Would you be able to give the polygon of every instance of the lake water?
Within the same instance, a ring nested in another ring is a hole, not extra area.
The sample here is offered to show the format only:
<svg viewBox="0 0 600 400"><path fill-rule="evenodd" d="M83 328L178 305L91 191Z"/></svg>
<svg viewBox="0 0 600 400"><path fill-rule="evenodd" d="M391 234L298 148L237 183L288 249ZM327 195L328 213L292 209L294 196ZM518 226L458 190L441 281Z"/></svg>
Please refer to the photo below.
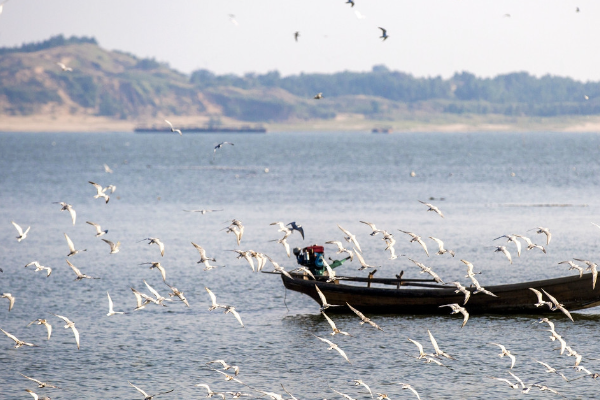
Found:
<svg viewBox="0 0 600 400"><path fill-rule="evenodd" d="M158 399L202 399L207 392L193 385L206 382L215 391L252 391L239 384L226 381L204 363L218 358L240 367L239 379L259 390L282 393L281 383L300 399L340 398L328 386L359 399L370 398L364 389L352 386L351 379L362 379L374 390L395 399L416 398L394 382L409 382L424 399L544 398L557 396L534 388L526 396L489 376L515 380L508 374L510 363L491 342L503 343L518 359L512 372L528 383L541 382L570 398L588 399L597 396L598 382L587 377L568 384L557 374L547 374L535 360L546 362L572 379L580 375L570 368L575 359L555 352L545 324L532 324L539 316L473 316L462 330L460 316L369 316L386 330L382 332L361 325L355 315L331 315L338 327L354 337L333 336L313 299L284 289L279 276L255 273L229 249L253 249L267 254L289 270L296 266L278 243L268 241L282 236L271 221L297 222L305 228L305 241L296 233L288 239L292 247L343 239L338 224L356 234L368 264L381 265L377 277L390 277L404 269L406 278L423 278L406 256L390 261L379 236L371 237L364 220L395 234L397 251L431 266L446 281L459 279L467 285L462 257L484 272L479 279L484 286L571 275L575 273L557 262L578 257L597 261L600 230L590 222L600 223L600 135L547 133L449 133L376 135L356 133L270 133L266 135L64 134L0 134L0 269L0 293L12 293L17 300L11 313L6 299L0 299L0 328L40 347L14 349L12 340L0 335L0 399L32 398L23 390L28 388L55 399L141 399L128 380L150 393L175 389ZM600 373L597 338L600 308L574 313L575 324L554 313L555 330L584 357L581 366ZM164 296L169 292L158 271L138 264L158 260L167 269L167 281L186 293L190 308L177 301L165 308L151 305L137 312L130 286L147 293L144 279ZM526 251L518 258L511 243L514 265L492 248L495 237L511 233L523 234L545 246L545 237L526 230L540 226L549 227L553 235L546 252ZM431 353L427 330L433 333L442 349L458 359L443 361L450 369L416 360L417 348L406 339L418 340ZM429 256L397 228L443 239L456 256ZM236 306L246 326L242 328L232 315L206 311L211 303L204 286L214 291L219 302ZM84 273L103 279L78 281L65 261L68 250L63 233L68 233L78 249L88 249L68 259ZM205 272L195 262L200 258L191 241L202 245L224 268ZM121 251L114 255L86 221L94 221L110 232L102 238L121 242ZM223 230L233 218L243 221L246 230L240 246ZM117 187L108 204L93 198L95 191L88 181ZM77 350L72 332L53 313L73 319L81 335L81 350ZM333 340L348 354L351 366L312 334ZM38 389L18 372L70 390ZM35 260L54 269L50 277L22 266ZM337 269L338 274L366 276L355 261ZM11 221L32 229L24 241L17 243ZM447 218L440 218L417 201L433 198ZM163 258L156 246L137 242L146 237L158 237L166 244ZM60 207L55 201L69 202L77 212L76 225ZM45 317L55 328L48 342L44 326L26 324ZM106 318L108 290L117 310L129 313ZM202 208L225 210L204 215L181 210ZM236 143L218 150L213 160L213 145L225 140ZM105 162L115 171L104 173Z"/></svg>

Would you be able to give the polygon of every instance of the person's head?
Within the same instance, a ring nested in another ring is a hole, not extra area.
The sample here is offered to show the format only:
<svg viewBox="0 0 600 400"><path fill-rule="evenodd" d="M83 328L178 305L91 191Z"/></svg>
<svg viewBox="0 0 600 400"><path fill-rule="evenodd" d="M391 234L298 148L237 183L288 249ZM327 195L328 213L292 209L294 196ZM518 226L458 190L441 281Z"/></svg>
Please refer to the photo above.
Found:
<svg viewBox="0 0 600 400"><path fill-rule="evenodd" d="M297 256L300 254L301 250L301 249L297 247L293 249L293 254Z"/></svg>

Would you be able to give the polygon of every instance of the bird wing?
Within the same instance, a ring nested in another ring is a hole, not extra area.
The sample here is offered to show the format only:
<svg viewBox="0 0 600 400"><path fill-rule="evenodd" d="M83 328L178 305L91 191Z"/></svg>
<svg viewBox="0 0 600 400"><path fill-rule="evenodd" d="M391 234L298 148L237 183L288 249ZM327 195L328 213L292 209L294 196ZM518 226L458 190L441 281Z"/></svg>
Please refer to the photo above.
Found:
<svg viewBox="0 0 600 400"><path fill-rule="evenodd" d="M347 306L362 320L363 320L367 319L364 314L363 314L359 311L346 302Z"/></svg>
<svg viewBox="0 0 600 400"><path fill-rule="evenodd" d="M382 30L382 34L385 35L386 33L386 29L382 28L383 27L379 27L380 30Z"/></svg>
<svg viewBox="0 0 600 400"><path fill-rule="evenodd" d="M138 387L133 384L129 381L127 382L142 394L146 397L148 397L148 394Z"/></svg>
<svg viewBox="0 0 600 400"><path fill-rule="evenodd" d="M336 345L334 348L345 360L351 364L352 364L348 358L345 352L340 348Z"/></svg>
<svg viewBox="0 0 600 400"><path fill-rule="evenodd" d="M142 305L142 298L141 293L136 290L137 289L131 288L132 291L136 298L137 303L137 307L141 307Z"/></svg>
<svg viewBox="0 0 600 400"><path fill-rule="evenodd" d="M75 210L72 207L68 207L67 210L68 210L70 214L72 219L73 225L75 225L76 219L76 214Z"/></svg>
<svg viewBox="0 0 600 400"><path fill-rule="evenodd" d="M570 313L567 309L562 306L559 307L559 308L573 323L574 321Z"/></svg>
<svg viewBox="0 0 600 400"><path fill-rule="evenodd" d="M460 306L459 310L463 315L464 316L463 323L461 327L461 328L464 327L467 322L469 318L469 314L465 308L461 307Z"/></svg>
<svg viewBox="0 0 600 400"><path fill-rule="evenodd" d="M325 306L327 303L326 297L325 296L318 287L319 286L315 285L316 290L321 300L323 306Z"/></svg>
<svg viewBox="0 0 600 400"><path fill-rule="evenodd" d="M165 248L164 245L160 240L156 239L156 243L158 244L161 254L161 256L165 256L164 255Z"/></svg>
<svg viewBox="0 0 600 400"><path fill-rule="evenodd" d="M429 330L428 329L428 333L432 344L436 353L437 354L438 354L442 353L435 339Z"/></svg>
<svg viewBox="0 0 600 400"><path fill-rule="evenodd" d="M111 241L104 239L100 239L102 240L106 243L110 245L111 251L114 249L115 249L115 244Z"/></svg>
<svg viewBox="0 0 600 400"><path fill-rule="evenodd" d="M413 388L411 387L413 386L408 385L408 389L411 391L417 396L418 400L420 400L420 397L416 390Z"/></svg>
<svg viewBox="0 0 600 400"><path fill-rule="evenodd" d="M362 221L358 221L369 226L373 231L377 231L379 229L377 229L375 224L373 223Z"/></svg>
<svg viewBox="0 0 600 400"><path fill-rule="evenodd" d="M91 181L87 181L91 184L96 188L98 196L103 194L103 187L100 185Z"/></svg>
<svg viewBox="0 0 600 400"><path fill-rule="evenodd" d="M442 240L430 236L429 238L433 240L438 244L440 252L441 251L444 249L444 244Z"/></svg>
<svg viewBox="0 0 600 400"><path fill-rule="evenodd" d="M153 288L144 280L144 284L145 283L147 287L150 291L157 299L161 297L157 291Z"/></svg>
<svg viewBox="0 0 600 400"><path fill-rule="evenodd" d="M217 302L216 301L216 297L212 291L209 288L205 287L205 289L208 293L210 297L212 302L212 306L218 306Z"/></svg>
<svg viewBox="0 0 600 400"><path fill-rule="evenodd" d="M555 298L549 294L543 289L542 290L552 302L554 305L558 307L560 305L556 298Z"/></svg>
<svg viewBox="0 0 600 400"><path fill-rule="evenodd" d="M331 327L334 332L337 329L335 324L322 310L321 313L325 318Z"/></svg>
<svg viewBox="0 0 600 400"><path fill-rule="evenodd" d="M95 223L88 221L85 222L88 224L94 226L97 232L97 233L101 233L101 226Z"/></svg>
<svg viewBox="0 0 600 400"><path fill-rule="evenodd" d="M512 259L510 254L507 249L503 246L500 247L502 253L506 256L511 264L512 264Z"/></svg>
<svg viewBox="0 0 600 400"><path fill-rule="evenodd" d="M204 249L200 246L196 244L193 242L191 242L193 246L197 249L202 258L204 258L206 257L206 253Z"/></svg>
<svg viewBox="0 0 600 400"><path fill-rule="evenodd" d="M107 295L109 304L109 313L113 312L114 311L113 308L113 302L108 292L107 291Z"/></svg>
<svg viewBox="0 0 600 400"><path fill-rule="evenodd" d="M514 366L516 361L516 357L514 355L510 354L508 354L508 356L511 360L511 370Z"/></svg>
<svg viewBox="0 0 600 400"><path fill-rule="evenodd" d="M72 263L67 260L66 261L68 264L77 275L77 276L81 276L82 275L79 269L72 264Z"/></svg>
<svg viewBox="0 0 600 400"><path fill-rule="evenodd" d="M343 251L341 250L344 249L344 248L342 243L338 241L329 241L324 243L329 244L335 244L338 248L339 251Z"/></svg>
<svg viewBox="0 0 600 400"><path fill-rule="evenodd" d="M409 341L417 346L419 350L420 355L422 355L424 354L423 347L420 343L409 338L408 339Z"/></svg>
<svg viewBox="0 0 600 400"><path fill-rule="evenodd" d="M48 340L50 339L52 331L52 327L49 323L45 322L42 324L45 325L47 329L48 333Z"/></svg>
<svg viewBox="0 0 600 400"><path fill-rule="evenodd" d="M538 302L541 303L544 301L543 298L543 296L541 292L533 288L528 288L535 293L538 299Z"/></svg>
<svg viewBox="0 0 600 400"><path fill-rule="evenodd" d="M25 377L25 378L37 383L39 385L43 384L44 383L40 381L33 378L27 376L21 373L18 373L22 376Z"/></svg>
<svg viewBox="0 0 600 400"><path fill-rule="evenodd" d="M21 237L23 234L22 228L17 224L13 221L12 222L13 226L14 225L18 232Z"/></svg>
<svg viewBox="0 0 600 400"><path fill-rule="evenodd" d="M71 326L71 328L74 334L76 341L78 350L80 347L80 338L79 333L75 326Z"/></svg>
<svg viewBox="0 0 600 400"><path fill-rule="evenodd" d="M416 240L423 248L428 256L429 256L429 255L426 244L425 244L420 238Z"/></svg>
<svg viewBox="0 0 600 400"><path fill-rule="evenodd" d="M173 126L171 122L167 120L164 121L169 125L172 130L173 128Z"/></svg>
<svg viewBox="0 0 600 400"><path fill-rule="evenodd" d="M369 267L365 262L364 259L360 253L355 249L355 253L361 265L361 266L366 268Z"/></svg>
<svg viewBox="0 0 600 400"><path fill-rule="evenodd" d="M230 307L229 312L230 312L234 315L237 320L241 325L243 328L244 326L244 325L239 314L235 309L231 308Z"/></svg>
<svg viewBox="0 0 600 400"><path fill-rule="evenodd" d="M158 267L157 268L160 272L163 278L163 282L164 281L166 280L166 271L160 264L156 266Z"/></svg>
<svg viewBox="0 0 600 400"><path fill-rule="evenodd" d="M64 233L64 235L67 241L68 246L71 252L75 251L75 248L73 243L66 233Z"/></svg>
<svg viewBox="0 0 600 400"><path fill-rule="evenodd" d="M26 389L24 390L33 396L34 400L38 400L39 398L39 396L31 390L30 389ZM1 9L2 5L0 5L0 11L1 13Z"/></svg>

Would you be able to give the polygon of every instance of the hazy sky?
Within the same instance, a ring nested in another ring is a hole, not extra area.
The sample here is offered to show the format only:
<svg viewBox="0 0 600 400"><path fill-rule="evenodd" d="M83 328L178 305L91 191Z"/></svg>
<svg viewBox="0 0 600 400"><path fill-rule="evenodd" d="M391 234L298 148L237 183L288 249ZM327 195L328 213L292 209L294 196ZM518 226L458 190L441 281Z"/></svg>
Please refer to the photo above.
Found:
<svg viewBox="0 0 600 400"><path fill-rule="evenodd" d="M94 36L104 48L127 51L142 57L154 57L185 73L202 68L221 73L263 72L278 70L285 75L307 72L366 71L379 64L418 76L450 76L457 71L469 71L481 76L494 76L500 73L526 71L539 76L547 73L584 80L600 80L600 52L596 42L600 37L600 0L357 0L354 8L340 0L13 0L9 0L0 16L0 46L11 46L33 41L40 41L57 34ZM388 29L389 40L381 42L379 26ZM299 42L295 43L293 37L295 30L300 32ZM238 25L233 24L228 14L234 14ZM359 20L355 10L367 18Z"/></svg>

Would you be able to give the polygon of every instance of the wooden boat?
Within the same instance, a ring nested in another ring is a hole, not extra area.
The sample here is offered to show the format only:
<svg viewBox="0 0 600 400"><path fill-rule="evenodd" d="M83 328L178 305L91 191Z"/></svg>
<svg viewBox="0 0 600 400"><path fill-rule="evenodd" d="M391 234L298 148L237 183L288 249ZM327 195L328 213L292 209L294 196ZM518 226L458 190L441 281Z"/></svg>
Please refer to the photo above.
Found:
<svg viewBox="0 0 600 400"><path fill-rule="evenodd" d="M339 311L347 310L346 303L364 312L402 314L450 314L450 308L440 306L453 303L457 303L462 306L464 302L464 294L455 292L456 288L452 285L443 285L433 284L433 280L413 279L397 279L346 277L339 277L331 283L326 283L327 277L317 276L315 281L305 275L291 273L292 279L281 274L284 286L288 289L309 295L321 305L315 286L318 286L325 296L329 304L339 307ZM465 307L470 314L488 314L547 313L551 312L547 306L536 307L537 296L528 288L543 289L558 300L567 310L571 311L594 307L600 305L600 288L595 291L592 287L592 273L581 278L577 275L566 277L513 284L490 286L485 288L498 296L494 297L481 293L471 295ZM372 284L381 284L393 287L372 287ZM349 282L368 284L361 286ZM466 288L472 292L476 288ZM330 307L331 312L338 307ZM557 315L563 315L559 310ZM412 285L416 288L407 288Z"/></svg>

